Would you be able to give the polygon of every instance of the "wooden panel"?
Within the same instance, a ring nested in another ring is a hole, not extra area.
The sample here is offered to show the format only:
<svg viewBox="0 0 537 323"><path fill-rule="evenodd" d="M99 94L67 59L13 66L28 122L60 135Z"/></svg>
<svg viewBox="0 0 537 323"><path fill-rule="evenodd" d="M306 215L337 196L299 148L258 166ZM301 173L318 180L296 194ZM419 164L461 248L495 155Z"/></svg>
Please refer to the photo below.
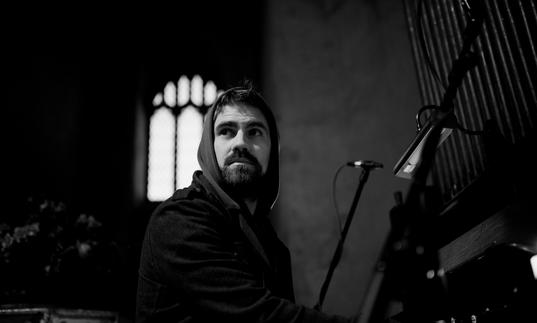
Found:
<svg viewBox="0 0 537 323"><path fill-rule="evenodd" d="M533 250L537 251L537 221L535 205L531 205L529 201L525 201L517 200L482 222L441 248L439 254L442 267L448 271L453 269L471 259L481 254L494 245L510 243L514 243L526 246Z"/></svg>

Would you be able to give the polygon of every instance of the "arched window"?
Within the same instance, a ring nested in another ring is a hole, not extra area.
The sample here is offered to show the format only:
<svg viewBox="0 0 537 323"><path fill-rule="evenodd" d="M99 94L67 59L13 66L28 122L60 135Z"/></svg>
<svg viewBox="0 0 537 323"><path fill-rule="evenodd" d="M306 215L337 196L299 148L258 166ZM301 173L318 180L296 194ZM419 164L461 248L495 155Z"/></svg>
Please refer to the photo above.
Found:
<svg viewBox="0 0 537 323"><path fill-rule="evenodd" d="M162 92L157 93L152 101L154 110L149 121L147 197L151 201L161 201L171 196L176 189L190 185L193 172L200 169L197 159L197 151L202 132L203 116L209 107L217 97L217 88L212 81L204 82L198 74L190 80L183 74L176 83L168 82Z"/></svg>

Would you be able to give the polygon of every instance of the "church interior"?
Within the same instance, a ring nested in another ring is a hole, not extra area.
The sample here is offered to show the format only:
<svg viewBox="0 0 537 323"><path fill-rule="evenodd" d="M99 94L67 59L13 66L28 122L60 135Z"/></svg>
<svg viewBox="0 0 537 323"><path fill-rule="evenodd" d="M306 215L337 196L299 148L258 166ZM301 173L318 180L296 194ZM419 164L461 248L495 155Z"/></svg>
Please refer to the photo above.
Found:
<svg viewBox="0 0 537 323"><path fill-rule="evenodd" d="M537 122L535 33L537 20L534 1L475 1L365 0L203 1L164 6L111 8L20 8L7 13L2 42L4 188L0 224L1 253L0 264L0 322L22 322L20 308L37 309L33 315L41 315L44 308L84 310L98 322L133 322L140 249L147 221L159 201L148 199L151 119L168 83L199 78L222 91L249 79L259 90L275 113L280 139L280 193L270 221L291 253L296 303L314 307L356 192L363 172L369 175L353 214L339 263L332 276L322 310L330 313L349 316L364 312L397 318L402 310L395 287L379 284L379 260L383 260L398 229L398 207L405 203L408 223L404 227L431 245L441 269L449 274L447 300L458 323L475 315L483 317L483 322L503 322L506 317L528 314L527 307L537 294L537 224L535 213L535 126ZM419 268L393 262L403 268L395 276L417 280ZM356 160L378 161L384 168L340 167ZM407 313L414 315L424 297L411 292ZM408 162L408 157L418 146L429 163ZM410 168L419 167L422 182L397 173ZM439 128L449 129L437 144L426 138ZM465 46L466 39L473 61L469 63L457 56ZM471 22L476 21L477 34L466 33ZM455 61L469 64L457 73ZM442 114L449 109L449 121Z"/></svg>

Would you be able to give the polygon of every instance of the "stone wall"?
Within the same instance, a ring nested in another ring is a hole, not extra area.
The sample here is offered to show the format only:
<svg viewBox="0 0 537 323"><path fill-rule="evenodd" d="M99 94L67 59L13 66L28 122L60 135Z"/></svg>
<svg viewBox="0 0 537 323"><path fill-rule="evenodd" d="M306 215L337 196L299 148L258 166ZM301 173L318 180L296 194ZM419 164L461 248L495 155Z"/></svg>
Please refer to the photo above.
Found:
<svg viewBox="0 0 537 323"><path fill-rule="evenodd" d="M327 312L350 315L358 312L372 274L372 270L389 227L388 214L394 203L393 193L398 190L405 191L409 182L394 177L391 170L414 136L414 114L419 108L419 95L402 2L389 0L375 1L330 1L279 0L267 2L264 54L263 86L266 98L275 109L280 127L281 145L281 192L274 221L281 237L289 246L293 261L294 279L297 302L312 307L316 301L338 239L338 223L331 198L333 178L338 167L347 161L361 159L371 159L384 163L385 169L372 173L365 187L346 241L343 257L333 277L323 308ZM336 195L343 224L358 183L360 170L347 168L341 171L336 187Z"/></svg>

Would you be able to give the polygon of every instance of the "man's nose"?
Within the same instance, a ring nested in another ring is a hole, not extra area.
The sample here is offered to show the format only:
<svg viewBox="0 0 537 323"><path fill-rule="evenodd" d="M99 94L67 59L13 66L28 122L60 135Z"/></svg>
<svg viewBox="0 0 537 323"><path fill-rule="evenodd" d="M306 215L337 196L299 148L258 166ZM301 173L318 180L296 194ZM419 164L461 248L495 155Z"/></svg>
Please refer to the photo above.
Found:
<svg viewBox="0 0 537 323"><path fill-rule="evenodd" d="M248 144L248 139L245 134L244 131L240 130L239 130L233 139L232 148L235 149L247 148Z"/></svg>

